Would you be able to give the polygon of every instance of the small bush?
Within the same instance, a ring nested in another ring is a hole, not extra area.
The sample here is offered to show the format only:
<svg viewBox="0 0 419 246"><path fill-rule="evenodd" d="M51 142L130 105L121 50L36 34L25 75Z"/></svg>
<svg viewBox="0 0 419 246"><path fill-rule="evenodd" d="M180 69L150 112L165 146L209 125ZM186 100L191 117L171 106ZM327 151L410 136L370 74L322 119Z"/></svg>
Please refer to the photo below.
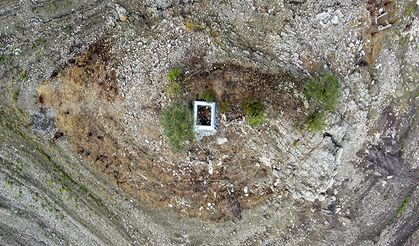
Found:
<svg viewBox="0 0 419 246"><path fill-rule="evenodd" d="M319 110L332 111L336 110L336 108L341 96L341 88L339 80L332 74L328 73L318 77L312 79L307 82L305 89L305 94L308 99L313 100Z"/></svg>
<svg viewBox="0 0 419 246"><path fill-rule="evenodd" d="M185 25L185 28L189 31L201 31L205 29L205 24L201 23L201 24L191 21L187 21L184 25Z"/></svg>
<svg viewBox="0 0 419 246"><path fill-rule="evenodd" d="M0 65L4 64L8 65L12 64L13 60L13 56L11 55L0 55Z"/></svg>
<svg viewBox="0 0 419 246"><path fill-rule="evenodd" d="M20 89L16 89L13 93L13 102L16 103L18 99L20 91Z"/></svg>
<svg viewBox="0 0 419 246"><path fill-rule="evenodd" d="M167 75L167 79L171 82L177 82L180 78L181 74L181 70L178 68L174 68L170 70Z"/></svg>
<svg viewBox="0 0 419 246"><path fill-rule="evenodd" d="M28 72L26 71L22 71L19 75L19 80L22 81L27 81L28 79Z"/></svg>
<svg viewBox="0 0 419 246"><path fill-rule="evenodd" d="M312 114L311 114L306 123L307 125L308 130L315 132L318 131L322 131L325 127L325 123L324 114L321 112L317 111Z"/></svg>
<svg viewBox="0 0 419 246"><path fill-rule="evenodd" d="M14 183L11 179L7 179L5 183L5 187L8 188L9 188L13 187Z"/></svg>
<svg viewBox="0 0 419 246"><path fill-rule="evenodd" d="M73 26L70 24L63 26L63 28L62 28L65 33L67 34L71 34L73 30Z"/></svg>
<svg viewBox="0 0 419 246"><path fill-rule="evenodd" d="M167 86L166 90L166 94L170 97L174 97L179 94L182 88L180 84L178 82L174 81L172 82Z"/></svg>
<svg viewBox="0 0 419 246"><path fill-rule="evenodd" d="M47 41L45 37L40 37L35 40L34 41L32 44L32 48L37 48L45 44L46 44Z"/></svg>
<svg viewBox="0 0 419 246"><path fill-rule="evenodd" d="M251 116L248 118L248 122L250 126L257 126L262 124L265 120L265 116L262 114L260 114L255 116Z"/></svg>
<svg viewBox="0 0 419 246"><path fill-rule="evenodd" d="M405 10L404 15L408 17L412 16L415 12L417 10L418 6L415 2L416 1L409 1L409 2Z"/></svg>
<svg viewBox="0 0 419 246"><path fill-rule="evenodd" d="M195 23L191 21L187 21L185 24L186 29L190 31L192 31L196 28L196 24Z"/></svg>
<svg viewBox="0 0 419 246"><path fill-rule="evenodd" d="M395 213L392 217L388 222L389 225L393 224L403 213L405 213L409 206L410 200L411 202L412 195L410 192L404 199L398 208Z"/></svg>
<svg viewBox="0 0 419 246"><path fill-rule="evenodd" d="M215 95L213 91L209 90L205 90L202 95L202 98L207 102L214 102L215 100Z"/></svg>
<svg viewBox="0 0 419 246"><path fill-rule="evenodd" d="M230 107L230 105L228 101L222 101L220 104L219 108L221 113L227 113Z"/></svg>
<svg viewBox="0 0 419 246"><path fill-rule="evenodd" d="M164 132L164 134L172 148L177 151L181 150L187 142L193 140L194 136L194 133L192 129L193 119L192 114L189 108L184 104L180 103L176 103L163 111L162 117L162 121Z"/></svg>
<svg viewBox="0 0 419 246"><path fill-rule="evenodd" d="M242 102L242 107L247 118L249 125L254 126L260 125L265 121L265 117L263 113L264 109L263 110L263 106L260 102L253 100L248 100Z"/></svg>
<svg viewBox="0 0 419 246"><path fill-rule="evenodd" d="M399 216L405 212L409 205L411 198L411 194L409 194L409 195L405 197L405 198L400 206L397 211L397 216Z"/></svg>
<svg viewBox="0 0 419 246"><path fill-rule="evenodd" d="M309 117L306 122L307 129L311 131L323 131L326 125L325 122L325 112L331 111L335 111L341 97L341 86L339 81L337 77L329 72L324 75L310 79L306 84L304 93L307 98L312 101L312 104L314 104L314 112Z"/></svg>

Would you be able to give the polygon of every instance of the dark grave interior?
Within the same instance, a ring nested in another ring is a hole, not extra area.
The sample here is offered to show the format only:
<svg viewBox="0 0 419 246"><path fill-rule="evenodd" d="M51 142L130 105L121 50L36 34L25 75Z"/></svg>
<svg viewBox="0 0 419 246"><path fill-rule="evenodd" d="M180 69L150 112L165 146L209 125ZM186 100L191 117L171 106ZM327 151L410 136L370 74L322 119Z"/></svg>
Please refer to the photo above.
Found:
<svg viewBox="0 0 419 246"><path fill-rule="evenodd" d="M198 118L197 116L198 121L198 125L207 126L211 126L211 107L209 106L200 106L199 104L198 109Z"/></svg>

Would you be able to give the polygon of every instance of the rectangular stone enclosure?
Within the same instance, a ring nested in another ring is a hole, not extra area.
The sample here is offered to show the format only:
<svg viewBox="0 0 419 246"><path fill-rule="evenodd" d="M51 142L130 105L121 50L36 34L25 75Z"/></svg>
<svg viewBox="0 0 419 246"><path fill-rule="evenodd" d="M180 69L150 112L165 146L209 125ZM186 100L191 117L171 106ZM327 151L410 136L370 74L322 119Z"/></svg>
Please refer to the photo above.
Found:
<svg viewBox="0 0 419 246"><path fill-rule="evenodd" d="M215 132L216 130L216 106L215 102L210 103L203 101L194 101L194 130L197 132Z"/></svg>

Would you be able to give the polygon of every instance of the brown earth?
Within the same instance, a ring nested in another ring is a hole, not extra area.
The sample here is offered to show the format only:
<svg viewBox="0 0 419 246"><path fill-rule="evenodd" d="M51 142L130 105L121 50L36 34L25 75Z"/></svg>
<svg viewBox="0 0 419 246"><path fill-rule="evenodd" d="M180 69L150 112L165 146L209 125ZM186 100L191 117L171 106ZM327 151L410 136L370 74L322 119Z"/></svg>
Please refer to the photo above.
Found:
<svg viewBox="0 0 419 246"><path fill-rule="evenodd" d="M171 163L162 163L158 161L158 153L134 144L123 124L124 99L119 90L116 81L116 73L112 66L118 61L117 55L109 52L110 42L101 42L92 46L88 50L71 61L49 81L45 81L38 89L38 102L41 107L54 109L57 113L56 122L57 131L54 135L54 139L65 137L75 151L97 169L105 174L117 185L134 196L145 205L161 208L173 207L192 217L198 217L218 221L229 219L240 218L241 210L258 204L275 193L269 187L275 181L270 179L270 169L254 165L254 160L250 159L244 160L239 157L246 144L245 137L226 131L221 124L219 131L224 132L230 141L238 144L225 146L215 145L211 149L201 146L214 145L215 137L205 137L200 143L192 142L188 148L187 156L190 161L199 161L206 165L187 165L181 166ZM243 118L243 113L240 105L244 97L259 100L265 105L267 114L274 116L281 110L285 112L283 116L290 120L297 120L305 115L296 109L302 107L302 102L292 91L302 91L302 81L294 78L287 74L262 74L253 70L230 65L218 65L209 71L203 69L189 72L182 80L183 91L176 100L183 100L191 103L194 99L199 98L205 90L214 91L218 103L227 103L227 122ZM230 156L224 160L225 166L215 167L212 174L208 174L207 165L216 156ZM246 185L253 190L251 194L244 194L243 189ZM259 130L261 135L268 134L262 126ZM264 185L257 184L259 180L264 180Z"/></svg>

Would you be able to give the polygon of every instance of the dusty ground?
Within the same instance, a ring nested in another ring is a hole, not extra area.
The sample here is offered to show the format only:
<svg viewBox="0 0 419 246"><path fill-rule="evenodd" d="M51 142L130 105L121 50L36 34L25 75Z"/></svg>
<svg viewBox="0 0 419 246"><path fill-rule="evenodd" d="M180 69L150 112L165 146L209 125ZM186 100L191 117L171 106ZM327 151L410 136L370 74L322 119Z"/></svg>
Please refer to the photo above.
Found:
<svg viewBox="0 0 419 246"><path fill-rule="evenodd" d="M237 131L244 117L240 104L248 98L264 102L267 116L273 118L280 115L283 120L292 121L297 125L297 121L304 121L303 102L297 93L302 93L302 82L287 75L274 75L260 74L250 69L243 69L236 66L214 66L211 71L199 70L187 70L181 83L184 88L174 100L180 100L191 104L195 98L199 98L205 90L213 91L218 101L228 103L228 110L220 116L219 132L216 136L207 137L191 144L181 153L177 153L163 144L159 116L162 110L159 104L152 106L146 110L153 110L156 116L149 120L156 123L142 130L142 137L146 141L140 145L133 145L134 140L129 133L129 127L123 123L124 115L129 114L123 106L123 97L118 88L115 69L112 69L112 63L117 63L117 58L121 54L109 54L109 47L100 43L92 47L85 53L71 61L69 67L58 73L52 80L42 83L38 90L38 104L45 110L53 109L57 112L55 124L57 128L52 135L55 142L64 137L71 141L73 150L85 158L95 167L110 177L113 182L149 206L162 208L173 207L189 215L216 220L240 218L242 208L249 208L282 190L276 187L278 182L270 169L258 160L258 153L248 144L249 138L243 131ZM271 146L273 139L268 136L276 130L261 126L256 129L257 137ZM157 151L147 146L151 141L161 146ZM217 139L226 139L227 143L218 144ZM256 131L247 126L249 131Z"/></svg>
<svg viewBox="0 0 419 246"><path fill-rule="evenodd" d="M418 101L418 37L417 2L413 1L202 1L110 1L57 0L53 1L3 1L0 5L1 143L0 208L0 244L159 245L415 245L419 242L418 183L418 118L416 112ZM162 110L175 101L190 103L205 90L213 90L219 105L226 103L228 109L219 113L219 129L216 135L191 142L184 151L176 153L168 145L162 133L160 118ZM327 128L321 133L309 133L301 126L313 109L302 92L307 79L324 71L332 71L341 79L343 94L337 112L327 114ZM247 97L263 102L267 119L263 125L254 128L248 125L240 105ZM181 92L175 97L167 97L167 72L175 66L182 69Z"/></svg>

